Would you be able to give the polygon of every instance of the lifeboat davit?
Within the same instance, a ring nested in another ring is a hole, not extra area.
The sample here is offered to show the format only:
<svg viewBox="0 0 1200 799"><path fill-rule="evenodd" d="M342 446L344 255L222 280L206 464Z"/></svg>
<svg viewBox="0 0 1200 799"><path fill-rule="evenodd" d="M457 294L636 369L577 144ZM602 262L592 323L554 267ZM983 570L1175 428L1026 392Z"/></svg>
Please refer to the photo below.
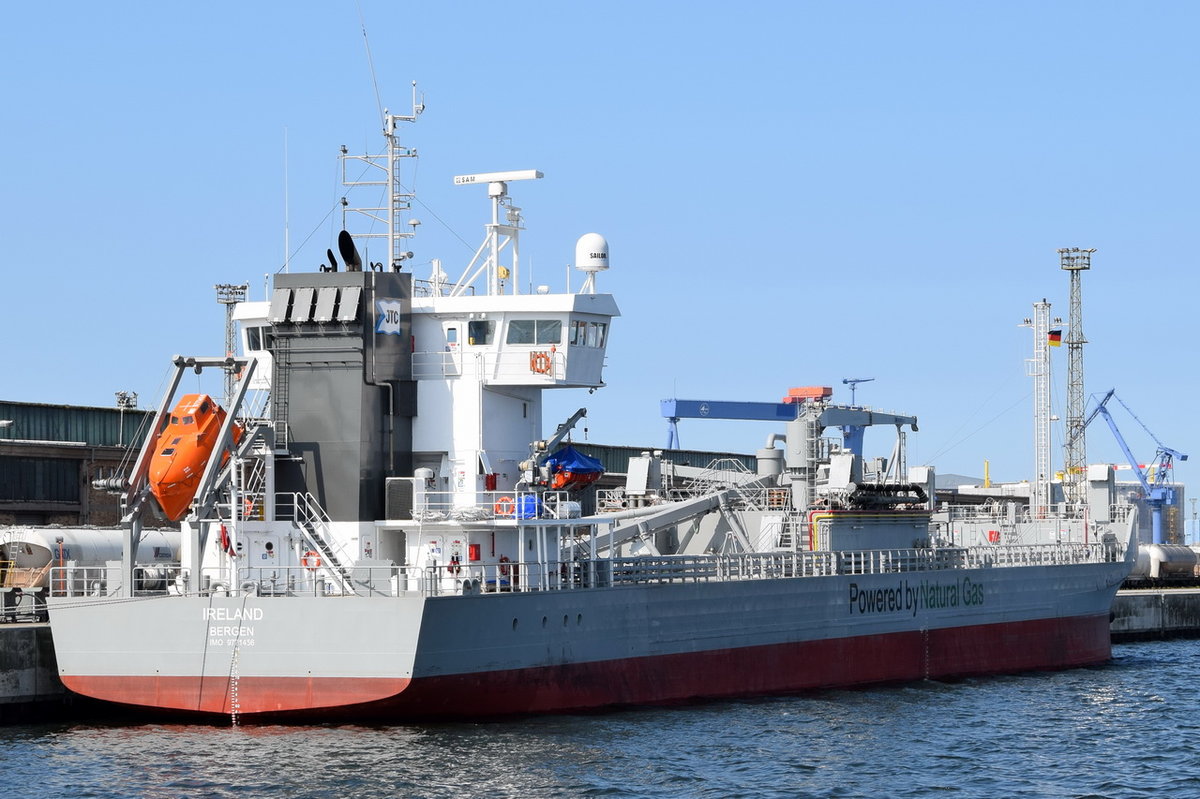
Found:
<svg viewBox="0 0 1200 799"><path fill-rule="evenodd" d="M158 436L149 469L149 482L151 491L170 520L178 522L185 515L198 488L200 480L217 444L220 431L227 414L208 394L190 394L182 397L171 412L168 424ZM232 433L234 444L241 438L242 428L235 424Z"/></svg>

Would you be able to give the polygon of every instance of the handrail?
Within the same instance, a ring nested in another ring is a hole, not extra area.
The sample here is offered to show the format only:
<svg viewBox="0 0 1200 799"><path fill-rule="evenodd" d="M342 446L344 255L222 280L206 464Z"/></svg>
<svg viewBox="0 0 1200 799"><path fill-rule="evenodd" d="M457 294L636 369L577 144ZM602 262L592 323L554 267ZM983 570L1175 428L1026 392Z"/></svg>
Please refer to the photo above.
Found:
<svg viewBox="0 0 1200 799"><path fill-rule="evenodd" d="M462 522L492 519L509 520L525 520L537 518L560 518L571 501L569 492L563 491L529 492L508 490L502 491L470 492L466 494L449 491L424 492L414 504L411 514L414 520L425 522L449 520Z"/></svg>
<svg viewBox="0 0 1200 799"><path fill-rule="evenodd" d="M470 563L436 566L379 566L347 568L344 583L329 582L320 572L303 568L242 567L232 575L226 570L204 569L199 581L190 580L186 569L171 573L164 588L147 591L145 582L136 586L133 595L200 595L249 593L266 596L362 597L442 596L558 590L605 589L627 585L822 577L1050 566L1097 563L1120 563L1124 552L1103 543L1066 543L1062 544L1004 544L980 546L846 551L777 551L753 553L619 557L536 562ZM122 589L108 594L108 568L64 566L52 570L51 596L129 596Z"/></svg>

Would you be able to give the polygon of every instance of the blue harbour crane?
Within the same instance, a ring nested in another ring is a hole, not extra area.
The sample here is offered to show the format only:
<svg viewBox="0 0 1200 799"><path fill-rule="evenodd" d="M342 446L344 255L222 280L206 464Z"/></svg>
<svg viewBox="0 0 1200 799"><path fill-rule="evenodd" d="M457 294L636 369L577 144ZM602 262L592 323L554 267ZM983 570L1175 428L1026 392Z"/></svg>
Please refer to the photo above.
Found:
<svg viewBox="0 0 1200 799"><path fill-rule="evenodd" d="M1164 445L1116 394L1113 388L1100 401L1079 430L1080 435L1097 415L1103 416L1140 483L1151 511L1153 544L1163 544L1162 511L1164 506L1176 504L1176 491L1168 482L1174 460L1186 461L1188 456ZM1157 449L1154 461L1145 467L1135 458L1107 408L1108 401L1114 397L1155 442Z"/></svg>

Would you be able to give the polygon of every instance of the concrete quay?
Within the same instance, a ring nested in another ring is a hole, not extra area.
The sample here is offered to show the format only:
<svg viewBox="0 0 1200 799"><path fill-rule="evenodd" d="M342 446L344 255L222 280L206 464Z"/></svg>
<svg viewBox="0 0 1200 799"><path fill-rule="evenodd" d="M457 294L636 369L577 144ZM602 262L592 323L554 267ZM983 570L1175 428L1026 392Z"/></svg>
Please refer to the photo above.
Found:
<svg viewBox="0 0 1200 799"><path fill-rule="evenodd" d="M49 624L32 622L0 623L0 724L31 722L60 717L71 702L72 696L59 680Z"/></svg>
<svg viewBox="0 0 1200 799"><path fill-rule="evenodd" d="M1200 588L1167 588L1163 589L1122 590L1117 593L1112 609L1110 631L1113 642L1122 642L1181 637L1200 637Z"/></svg>

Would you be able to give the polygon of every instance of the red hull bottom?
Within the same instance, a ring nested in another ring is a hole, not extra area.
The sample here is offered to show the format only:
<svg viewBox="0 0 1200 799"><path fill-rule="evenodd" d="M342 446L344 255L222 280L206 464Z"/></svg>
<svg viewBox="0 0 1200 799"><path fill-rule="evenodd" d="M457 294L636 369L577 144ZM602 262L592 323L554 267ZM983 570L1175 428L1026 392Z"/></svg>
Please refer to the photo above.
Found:
<svg viewBox="0 0 1200 799"><path fill-rule="evenodd" d="M241 677L236 686L238 711L243 720L293 720L472 718L528 713L573 711L606 706L674 703L694 699L760 695L876 683L1067 668L1104 662L1112 656L1107 614L910 632L512 670L420 678L287 678ZM74 692L104 700L170 712L230 715L232 686L228 677L124 676L63 675L63 682Z"/></svg>

